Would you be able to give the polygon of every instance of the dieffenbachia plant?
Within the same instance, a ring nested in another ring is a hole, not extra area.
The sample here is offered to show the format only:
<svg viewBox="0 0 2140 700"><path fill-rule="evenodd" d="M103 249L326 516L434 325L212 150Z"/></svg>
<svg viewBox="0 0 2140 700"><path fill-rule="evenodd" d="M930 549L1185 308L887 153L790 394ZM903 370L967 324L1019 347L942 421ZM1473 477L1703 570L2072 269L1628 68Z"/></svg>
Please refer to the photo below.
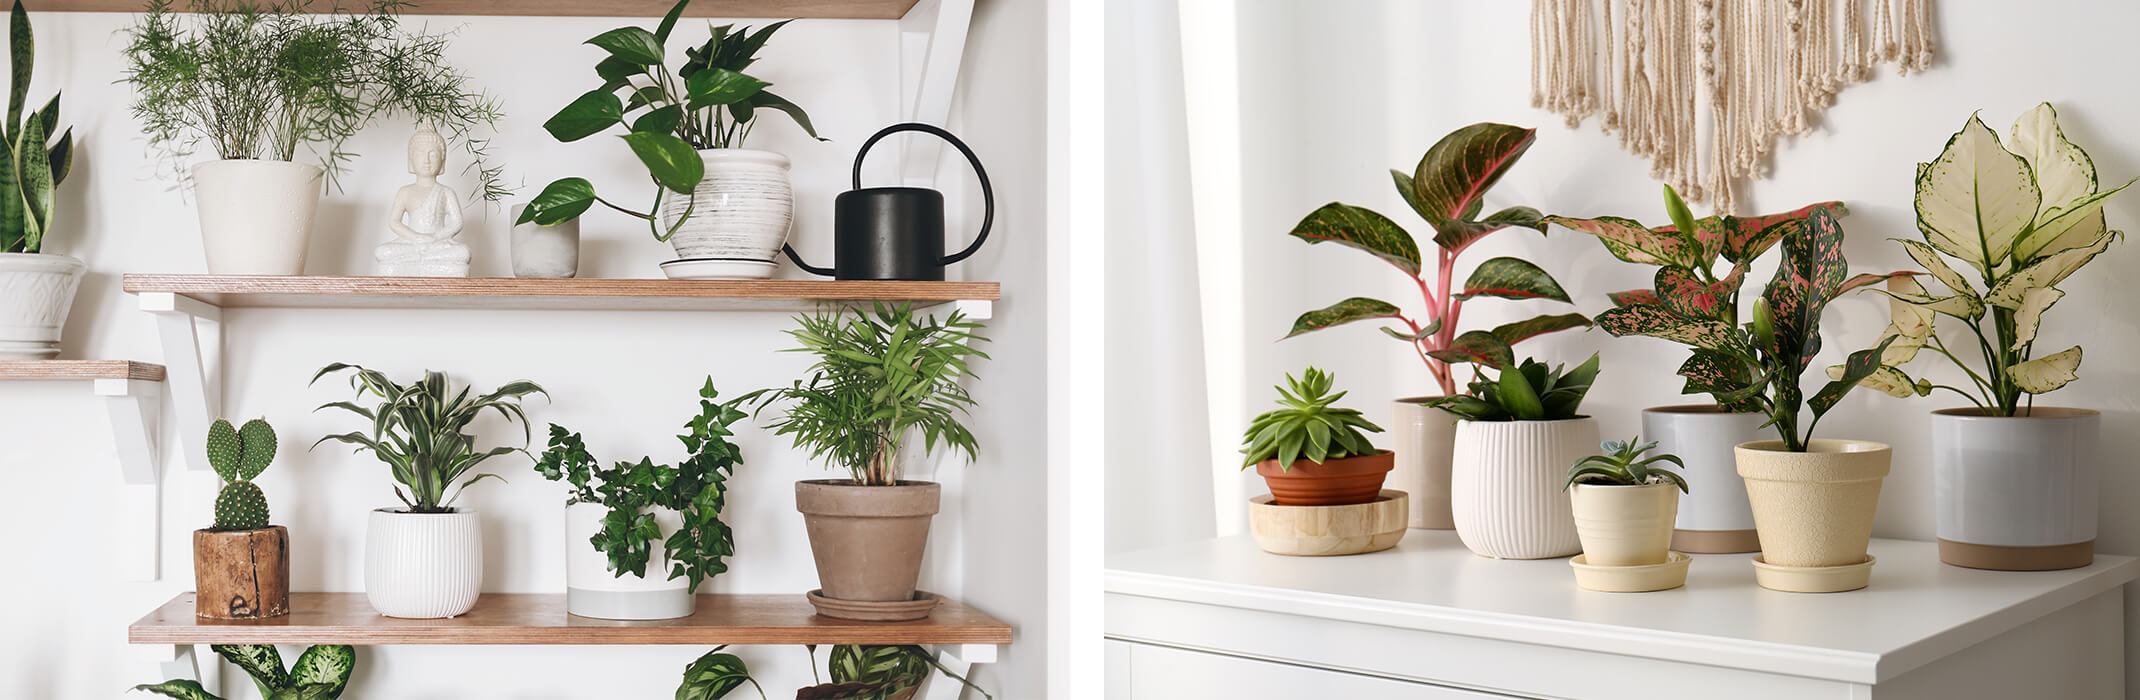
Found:
<svg viewBox="0 0 2140 700"><path fill-rule="evenodd" d="M2136 180L2101 192L2091 157L2063 136L2053 109L2047 102L2020 117L2006 145L1974 114L1935 161L1918 165L1915 208L1924 242L1895 239L1949 291L1937 296L1913 279L1899 278L1887 284L1894 318L1881 340L1889 344L1881 365L1862 383L1898 397L1922 396L1942 388L1960 394L1991 415L2013 416L2025 398L2056 390L2074 379L2083 354L2079 345L2037 358L2032 354L2043 314L2066 294L2055 286L2106 249L2121 233L2107 228L2102 206ZM1926 347L1953 361L1972 381L1973 391L1911 378L1899 368ZM1935 333L1935 319L1940 313L1962 320L1974 334L1984 371L1973 370ZM1979 274L1982 289L1973 285L1941 256L1960 260ZM1841 376L1845 369L1831 368L1831 375Z"/></svg>
<svg viewBox="0 0 2140 700"><path fill-rule="evenodd" d="M341 696L349 683L355 664L354 648L346 645L315 645L304 650L290 667L285 670L277 647L271 644L253 645L212 645L213 652L251 675L262 700L335 700ZM133 689L182 700L223 700L221 696L207 692L197 681L181 679L152 685L138 685Z"/></svg>
<svg viewBox="0 0 2140 700"><path fill-rule="evenodd" d="M1682 393L1704 392L1699 376L1718 363L1706 333L1740 323L1740 290L1753 262L1787 236L1801 229L1806 218L1819 209L1841 216L1848 212L1841 201L1816 203L1787 212L1748 217L1717 215L1696 219L1670 185L1664 187L1664 198L1671 226L1647 227L1632 219L1608 216L1587 219L1548 215L1543 221L1597 237L1610 253L1624 262L1657 266L1653 289L1629 290L1608 295L1615 307L1597 315L1596 324L1615 337L1633 335L1659 338L1694 346L1694 354L1679 371L1690 378ZM1751 397L1721 404L1731 412L1754 412L1762 409ZM1721 276L1716 271L1719 258L1732 266Z"/></svg>
<svg viewBox="0 0 2140 700"><path fill-rule="evenodd" d="M1429 315L1423 321L1382 300L1357 296L1298 316L1287 338L1336 325L1363 320L1392 319L1404 327L1383 327L1383 332L1413 345L1446 397L1458 394L1450 364L1470 362L1500 368L1514 364L1513 344L1541 334L1592 325L1589 319L1578 313L1544 315L1488 329L1457 333L1463 302L1478 297L1570 301L1568 295L1546 271L1527 261L1511 257L1494 257L1475 267L1462 288L1452 287L1457 259L1465 250L1495 231L1517 225L1544 231L1541 214L1533 208L1515 205L1479 219L1485 194L1535 141L1535 129L1483 122L1454 131L1433 145L1410 174L1391 170L1396 188L1407 203L1435 229L1436 254L1433 269L1426 268L1414 237L1391 219L1365 208L1334 202L1322 206L1300 221L1290 234L1310 243L1331 242L1363 250L1394 266L1415 281Z"/></svg>

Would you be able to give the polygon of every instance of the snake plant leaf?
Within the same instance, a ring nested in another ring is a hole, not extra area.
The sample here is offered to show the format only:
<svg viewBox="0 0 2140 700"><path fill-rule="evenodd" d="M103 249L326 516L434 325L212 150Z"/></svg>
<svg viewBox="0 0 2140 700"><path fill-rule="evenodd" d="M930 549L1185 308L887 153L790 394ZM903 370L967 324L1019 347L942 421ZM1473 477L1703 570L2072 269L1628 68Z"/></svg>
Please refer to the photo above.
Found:
<svg viewBox="0 0 2140 700"><path fill-rule="evenodd" d="M1939 157L1922 168L1917 180L1915 200L1919 226L1929 244L1968 263L1990 277L2010 255L2017 240L2032 227L2042 197L2033 181L2026 161L2003 148L1996 135L1974 113L1961 131L1954 134Z"/></svg>
<svg viewBox="0 0 2140 700"><path fill-rule="evenodd" d="M1896 238L1890 239L1902 244L1914 261L1926 268L1929 273L1956 294L1973 297L1979 296L1974 287L1961 275L1953 269L1937 251L1927 244L1918 241Z"/></svg>
<svg viewBox="0 0 2140 700"><path fill-rule="evenodd" d="M2020 116L2016 121L2008 144L2011 150L2029 165L2040 194L2040 201L2036 214L2036 221L2048 221L2054 211L2064 209L2097 191L2097 172L2089 156L2080 148L2065 138L2058 124L2055 109L2046 101Z"/></svg>
<svg viewBox="0 0 2140 700"><path fill-rule="evenodd" d="M675 694L675 700L718 700L750 680L750 674L745 663L737 655L725 653L707 653L687 666L682 683L678 687Z"/></svg>
<svg viewBox="0 0 2140 700"><path fill-rule="evenodd" d="M2008 368L2008 374L2022 391L2032 394L2043 394L2060 388L2076 378L2076 371L2082 360L2083 351L2078 345L2058 353L2016 364Z"/></svg>
<svg viewBox="0 0 2140 700"><path fill-rule="evenodd" d="M1620 217L1606 216L1589 219L1549 216L1544 221L1597 237L1614 256L1628 263L1688 268L1701 265L1701 251L1697 244L1679 233L1654 231L1633 220Z"/></svg>
<svg viewBox="0 0 2140 700"><path fill-rule="evenodd" d="M678 194L691 195L704 177L704 162L688 143L670 133L640 133L634 132L620 137L628 144L655 181L663 187Z"/></svg>
<svg viewBox="0 0 2140 700"><path fill-rule="evenodd" d="M1822 416L1862 381L1883 367L1881 359L1895 338L1889 337L1874 348L1852 353L1847 359L1840 374L1807 401L1807 405L1816 417Z"/></svg>
<svg viewBox="0 0 2140 700"><path fill-rule="evenodd" d="M311 646L300 654L291 667L288 681L293 688L319 688L322 697L331 700L340 696L348 684L355 665L355 654L352 645L323 645Z"/></svg>
<svg viewBox="0 0 2140 700"><path fill-rule="evenodd" d="M58 140L54 142L48 153L52 182L55 189L62 184L70 172L73 153L72 127L70 126L63 132Z"/></svg>
<svg viewBox="0 0 2140 700"><path fill-rule="evenodd" d="M1468 278L1463 289L1454 294L1455 299L1466 300L1481 296L1488 296L1509 299L1526 299L1541 298L1564 302L1570 302L1568 295L1549 273L1530 262L1517 258L1504 256L1490 259L1477 266Z"/></svg>
<svg viewBox="0 0 2140 700"><path fill-rule="evenodd" d="M49 228L54 201L54 184L44 128L37 120L33 119L21 125L14 150L16 161L15 166L21 195L24 202L23 219L29 247L41 248L42 237Z"/></svg>
<svg viewBox="0 0 2140 700"><path fill-rule="evenodd" d="M5 135L10 142L19 140L19 131L22 127L22 115L29 85L32 81L35 47L33 30L21 1L16 0L10 13L11 76Z"/></svg>
<svg viewBox="0 0 2140 700"><path fill-rule="evenodd" d="M1798 226L1815 211L1826 211L1839 218L1848 214L1848 209L1842 201L1828 201L1809 205L1787 212L1746 217L1725 217L1726 240L1721 254L1726 260L1736 264L1747 263L1757 258L1782 239L1797 230Z"/></svg>
<svg viewBox="0 0 2140 700"><path fill-rule="evenodd" d="M2032 289L2055 286L2109 247L2121 235L2116 231L2107 231L2089 246L2066 250L2036 260L2008 273L1989 289L1984 298L1985 303L2004 308L2015 309L2021 308L2023 294Z"/></svg>
<svg viewBox="0 0 2140 700"><path fill-rule="evenodd" d="M1461 223L1470 218L1469 213L1478 210L1486 194L1535 141L1535 129L1495 123L1478 123L1458 129L1435 143L1416 165L1413 175L1413 186L1424 215L1437 231L1435 243L1445 250L1459 252L1499 227L1486 228L1448 225L1452 221Z"/></svg>
<svg viewBox="0 0 2140 700"><path fill-rule="evenodd" d="M1474 363L1501 370L1513 365L1515 361L1511 345L1490 331L1473 330L1459 335L1453 339L1448 347L1428 352L1430 356L1451 364Z"/></svg>
<svg viewBox="0 0 2140 700"><path fill-rule="evenodd" d="M1540 315L1521 321L1513 322L1495 327L1490 332L1506 344L1511 346L1538 335L1576 328L1586 328L1594 325L1590 319L1578 313L1553 315Z"/></svg>
<svg viewBox="0 0 2140 700"><path fill-rule="evenodd" d="M610 56L639 66L657 66L663 62L663 42L652 33L640 27L629 26L613 29L589 39L584 43L594 45L608 51Z"/></svg>
<svg viewBox="0 0 2140 700"><path fill-rule="evenodd" d="M1386 318L1398 318L1402 315L1399 307L1384 301L1362 297L1352 297L1323 308L1301 314L1295 321L1290 332L1284 337L1288 338L1337 325L1363 320ZM1439 322L1432 324L1438 330Z"/></svg>
<svg viewBox="0 0 2140 700"><path fill-rule="evenodd" d="M1723 351L1744 350L1743 343L1732 324L1715 319L1692 318L1675 313L1659 304L1616 307L1600 313L1595 320L1598 326L1614 336L1638 335L1658 338L1697 347Z"/></svg>
<svg viewBox="0 0 2140 700"><path fill-rule="evenodd" d="M560 142L573 142L595 134L622 122L624 108L620 97L606 90L594 90L583 94L565 107L543 124L544 129Z"/></svg>
<svg viewBox="0 0 2140 700"><path fill-rule="evenodd" d="M717 67L699 71L686 78L687 102L690 108L697 109L712 106L730 105L747 100L771 84L770 83L730 69Z"/></svg>
<svg viewBox="0 0 2140 700"><path fill-rule="evenodd" d="M1411 235L1387 217L1368 209L1333 202L1316 209L1295 225L1290 235L1312 243L1328 241L1359 249L1374 255L1416 277L1421 273L1420 251Z"/></svg>
<svg viewBox="0 0 2140 700"><path fill-rule="evenodd" d="M2016 311L2014 319L2016 339L2009 350L2018 352L2034 340L2040 325L2042 314L2066 294L2061 290L2046 287L2029 290L2023 294L2021 307Z"/></svg>
<svg viewBox="0 0 2140 700"><path fill-rule="evenodd" d="M196 680L174 680L158 684L146 684L134 686L133 690L153 693L180 700L223 700L222 698L206 691Z"/></svg>

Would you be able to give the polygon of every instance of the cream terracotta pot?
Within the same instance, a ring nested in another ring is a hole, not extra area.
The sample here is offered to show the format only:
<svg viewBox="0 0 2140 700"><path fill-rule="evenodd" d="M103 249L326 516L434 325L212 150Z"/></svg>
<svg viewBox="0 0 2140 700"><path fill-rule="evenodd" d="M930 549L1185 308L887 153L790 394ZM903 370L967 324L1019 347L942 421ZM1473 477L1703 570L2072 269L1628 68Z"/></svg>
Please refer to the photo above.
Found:
<svg viewBox="0 0 2140 700"><path fill-rule="evenodd" d="M1552 421L1460 421L1456 427L1453 452L1451 492L1452 517L1459 539L1471 550L1483 556L1507 559L1534 559L1570 556L1582 551L1568 497L1561 488L1571 463L1595 451L1600 429L1592 417Z"/></svg>
<svg viewBox="0 0 2140 700"><path fill-rule="evenodd" d="M1833 567L1865 563L1882 481L1890 469L1891 447L1871 441L1817 439L1808 441L1806 452L1786 452L1780 440L1751 441L1735 448L1737 471L1744 479L1762 545L1762 559L1767 565L1789 567Z"/></svg>
<svg viewBox="0 0 2140 700"><path fill-rule="evenodd" d="M1456 422L1454 415L1426 404L1441 396L1400 398L1392 402L1395 417L1392 426L1395 458L1394 467L1388 478L1389 487L1408 494L1408 526L1412 528L1447 530L1455 528L1450 511L1451 462Z"/></svg>
<svg viewBox="0 0 2140 700"><path fill-rule="evenodd" d="M1597 566L1639 566L1665 563L1668 557L1680 492L1675 484L1664 483L1635 486L1587 484L1577 483L1570 488L1572 511L1586 563Z"/></svg>

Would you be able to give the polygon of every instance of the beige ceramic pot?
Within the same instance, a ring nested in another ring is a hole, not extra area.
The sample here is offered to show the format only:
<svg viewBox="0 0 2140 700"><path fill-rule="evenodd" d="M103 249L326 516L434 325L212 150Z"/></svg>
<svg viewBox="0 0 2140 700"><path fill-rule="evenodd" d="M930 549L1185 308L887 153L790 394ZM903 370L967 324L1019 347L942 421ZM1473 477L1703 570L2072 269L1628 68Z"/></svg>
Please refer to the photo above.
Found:
<svg viewBox="0 0 2140 700"><path fill-rule="evenodd" d="M939 509L940 487L934 482L903 481L891 486L863 486L849 480L809 480L796 483L797 509L804 515L808 536L819 577L822 597L838 600L872 602L900 602L914 600L932 517Z"/></svg>
<svg viewBox="0 0 2140 700"><path fill-rule="evenodd" d="M1451 464L1456 422L1454 415L1426 404L1442 396L1399 398L1393 402L1394 467L1388 478L1390 488L1409 493L1408 526L1412 528L1450 530L1455 528L1451 514Z"/></svg>
<svg viewBox="0 0 2140 700"><path fill-rule="evenodd" d="M1818 439L1808 441L1807 452L1783 452L1781 440L1750 441L1734 448L1738 473L1745 481L1766 565L1786 567L1832 567L1858 565L1865 561L1881 484L1890 469L1891 447L1871 441Z"/></svg>
<svg viewBox="0 0 2140 700"><path fill-rule="evenodd" d="M1594 566L1636 566L1662 564L1667 561L1680 491L1670 483L1635 486L1580 484L1572 486L1570 493L1573 515L1586 562Z"/></svg>

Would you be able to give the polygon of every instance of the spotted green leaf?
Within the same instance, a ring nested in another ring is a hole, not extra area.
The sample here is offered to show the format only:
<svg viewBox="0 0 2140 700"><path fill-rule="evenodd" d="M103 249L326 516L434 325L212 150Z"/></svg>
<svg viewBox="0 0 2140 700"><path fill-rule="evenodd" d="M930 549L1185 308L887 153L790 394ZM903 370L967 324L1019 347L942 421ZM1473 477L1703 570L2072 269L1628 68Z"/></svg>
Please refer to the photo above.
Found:
<svg viewBox="0 0 2140 700"><path fill-rule="evenodd" d="M1881 359L1896 338L1889 337L1874 348L1853 353L1847 359L1840 374L1807 401L1807 405L1817 417L1825 414L1852 389L1883 366Z"/></svg>
<svg viewBox="0 0 2140 700"><path fill-rule="evenodd" d="M1805 206L1788 212L1746 217L1724 216L1724 231L1726 238L1721 253L1726 260L1738 264L1748 263L1759 256L1785 237L1793 232L1815 211L1825 211L1838 218L1848 214L1848 208L1841 201L1828 201Z"/></svg>
<svg viewBox="0 0 2140 700"><path fill-rule="evenodd" d="M1687 317L1673 312L1661 305L1618 306L1599 314L1596 320L1598 326L1614 336L1638 335L1658 338L1702 348L1727 351L1745 349L1733 325L1719 320Z"/></svg>
<svg viewBox="0 0 2140 700"><path fill-rule="evenodd" d="M1478 123L1455 130L1430 147L1415 168L1412 179L1419 205L1427 219L1437 229L1436 244L1447 250L1462 250L1490 231L1445 226L1450 220L1462 221L1478 210L1485 195L1535 141L1535 130L1503 124Z"/></svg>
<svg viewBox="0 0 2140 700"><path fill-rule="evenodd" d="M1609 216L1586 219L1551 216L1544 221L1595 236L1615 257L1630 263L1686 268L1692 268L1702 264L1700 246L1679 233L1654 231L1631 219Z"/></svg>
<svg viewBox="0 0 2140 700"><path fill-rule="evenodd" d="M2043 394L2060 388L2076 378L2076 371L2082 360L2082 350L2078 345L2064 351L2011 366L2008 370L2009 375L2021 390L2033 394Z"/></svg>

